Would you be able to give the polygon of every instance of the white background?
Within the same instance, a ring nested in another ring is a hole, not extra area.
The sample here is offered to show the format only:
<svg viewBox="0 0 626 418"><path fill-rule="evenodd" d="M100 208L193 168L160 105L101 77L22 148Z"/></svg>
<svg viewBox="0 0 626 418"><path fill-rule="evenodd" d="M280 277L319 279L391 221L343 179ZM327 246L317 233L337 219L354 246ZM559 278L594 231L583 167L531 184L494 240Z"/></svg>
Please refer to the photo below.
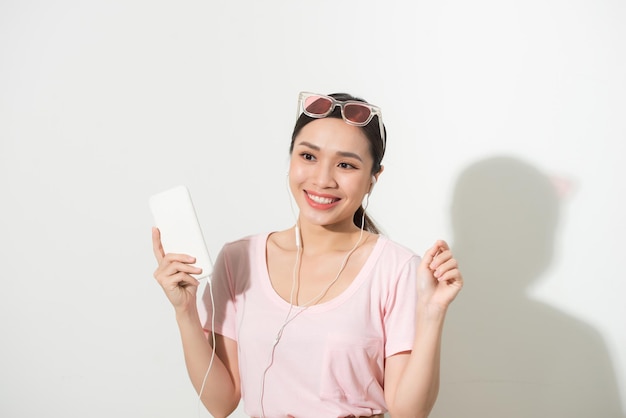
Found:
<svg viewBox="0 0 626 418"><path fill-rule="evenodd" d="M442 388L433 417L548 416L614 417L626 411L626 285L623 267L626 205L624 201L626 118L626 2L615 0L497 0L420 2L370 1L13 1L0 2L0 336L0 415L4 417L202 417L186 373L172 310L152 276L155 265L151 250L148 196L180 183L190 187L211 252L216 255L223 243L253 233L286 228L293 222L284 183L298 91L351 92L381 106L389 135L385 169L370 203L371 213L391 238L421 253L437 238L449 239L466 267L466 288L451 311L444 342ZM537 224L522 216L525 206L555 208L549 201L525 189L526 169L554 185L558 195L558 221L547 226L543 248L525 234ZM491 178L502 179L504 194L486 192L484 181L464 174L469 167L487 168ZM455 207L457 193L461 192L482 208ZM504 210L497 203L521 196L531 197ZM474 228L468 242L459 237L461 228ZM494 216L507 225L501 229L487 226ZM590 381L602 390L583 395ZM455 221L453 206L464 215Z"/></svg>

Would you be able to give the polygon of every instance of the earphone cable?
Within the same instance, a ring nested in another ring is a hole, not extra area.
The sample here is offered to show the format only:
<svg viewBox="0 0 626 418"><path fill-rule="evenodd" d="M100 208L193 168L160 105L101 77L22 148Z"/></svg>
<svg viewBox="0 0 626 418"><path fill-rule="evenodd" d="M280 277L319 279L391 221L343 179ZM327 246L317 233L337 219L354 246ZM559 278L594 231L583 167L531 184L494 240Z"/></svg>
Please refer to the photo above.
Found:
<svg viewBox="0 0 626 418"><path fill-rule="evenodd" d="M202 403L201 398L204 391L207 379L213 364L216 352L216 346L215 323L215 307L213 291L212 284L212 273L209 277L208 283L212 309L211 316L211 326L212 348L210 360L199 391L198 394L198 416L200 416L201 410L200 404Z"/></svg>
<svg viewBox="0 0 626 418"><path fill-rule="evenodd" d="M269 357L268 364L263 373L262 377L260 398L261 418L265 418L264 401L264 395L266 376L274 361L274 356L276 348L282 337L283 331L287 325L310 307L321 300L335 282L336 283L348 262L349 258L356 250L361 242L364 233L365 211L369 202L369 194L367 194L367 200L362 212L360 232L358 240L344 258L337 274L333 280L316 296L304 304L299 306L304 309L301 309L292 316L291 314L294 307L293 300L297 279L297 275L301 262L302 245L298 247L293 271L292 286L290 297L290 305L285 319L278 331L276 337L273 342Z"/></svg>

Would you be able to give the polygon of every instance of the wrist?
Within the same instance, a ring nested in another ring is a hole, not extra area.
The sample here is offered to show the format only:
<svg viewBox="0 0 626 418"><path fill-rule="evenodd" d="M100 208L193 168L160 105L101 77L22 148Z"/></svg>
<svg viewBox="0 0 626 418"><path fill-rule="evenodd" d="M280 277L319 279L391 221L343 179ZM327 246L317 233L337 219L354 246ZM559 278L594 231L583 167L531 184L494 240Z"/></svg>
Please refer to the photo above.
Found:
<svg viewBox="0 0 626 418"><path fill-rule="evenodd" d="M417 308L418 319L429 319L433 320L444 319L447 312L448 306L444 306L439 304L425 303L419 303L418 301Z"/></svg>
<svg viewBox="0 0 626 418"><path fill-rule="evenodd" d="M176 320L179 324L194 322L199 322L199 315L197 310L195 306L188 308L176 308L175 312Z"/></svg>

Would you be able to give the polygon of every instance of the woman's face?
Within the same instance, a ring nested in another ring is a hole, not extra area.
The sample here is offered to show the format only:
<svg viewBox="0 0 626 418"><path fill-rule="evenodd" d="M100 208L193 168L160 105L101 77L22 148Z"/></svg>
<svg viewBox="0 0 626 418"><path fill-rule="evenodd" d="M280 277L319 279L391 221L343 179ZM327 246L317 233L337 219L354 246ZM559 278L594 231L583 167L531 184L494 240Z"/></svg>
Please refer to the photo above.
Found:
<svg viewBox="0 0 626 418"><path fill-rule="evenodd" d="M289 177L290 188L300 209L300 222L342 230L354 229L353 215L361 204L364 196L370 190L373 161L367 138L360 128L346 124L341 118L323 118L311 122L302 128L295 140L290 162Z"/></svg>

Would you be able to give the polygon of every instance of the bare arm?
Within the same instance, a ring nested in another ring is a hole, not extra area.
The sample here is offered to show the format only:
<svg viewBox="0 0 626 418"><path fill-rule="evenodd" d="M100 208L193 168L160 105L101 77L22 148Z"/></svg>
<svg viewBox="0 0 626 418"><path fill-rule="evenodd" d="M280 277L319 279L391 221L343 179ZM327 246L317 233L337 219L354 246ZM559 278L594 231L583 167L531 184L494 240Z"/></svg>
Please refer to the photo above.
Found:
<svg viewBox="0 0 626 418"><path fill-rule="evenodd" d="M179 329L188 373L195 389L199 393L204 381L211 359L212 347L205 334L200 321L196 304L196 295L199 284L197 280L190 275L200 273L200 269L190 265L196 260L188 255L178 254L164 254L158 229L154 228L152 235L154 255L159 264L154 275L175 309L177 322ZM234 341L216 334L216 355L202 391L201 401L214 417L227 417L237 406L240 399L240 385L237 358L237 345Z"/></svg>
<svg viewBox="0 0 626 418"><path fill-rule="evenodd" d="M225 417L234 411L240 401L240 385L237 358L237 343L230 339L216 334L216 354L208 375L206 375L211 358L212 347L203 330L196 310L192 311L177 313L176 317L180 332L187 370L192 383L197 393L202 389L201 401L214 417Z"/></svg>
<svg viewBox="0 0 626 418"><path fill-rule="evenodd" d="M443 241L438 241L424 256L418 270L418 280L415 340L411 351L391 356L386 360L385 371L385 398L392 418L401 418L405 417L424 418L430 414L438 395L440 380L440 364L441 342L444 321L448 306L462 288L463 280L447 244Z"/></svg>

